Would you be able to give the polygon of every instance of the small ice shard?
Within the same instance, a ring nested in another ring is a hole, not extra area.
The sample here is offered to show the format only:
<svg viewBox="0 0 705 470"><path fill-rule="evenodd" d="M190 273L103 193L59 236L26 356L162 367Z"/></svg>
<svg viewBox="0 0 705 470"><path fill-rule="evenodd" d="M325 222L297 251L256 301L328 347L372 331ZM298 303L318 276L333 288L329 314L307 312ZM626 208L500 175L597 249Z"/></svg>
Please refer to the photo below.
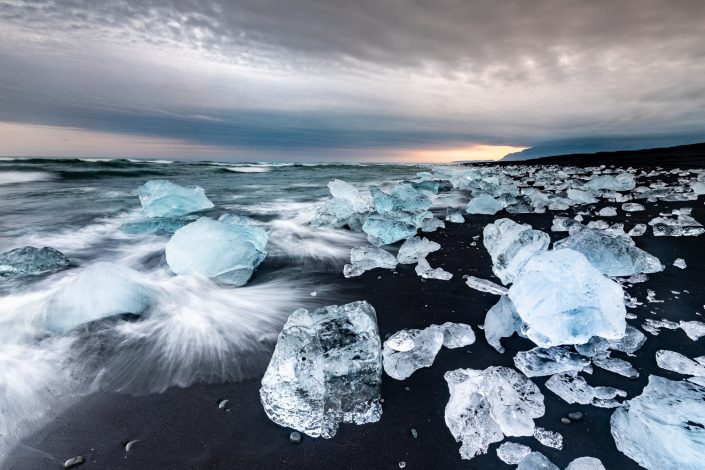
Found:
<svg viewBox="0 0 705 470"><path fill-rule="evenodd" d="M452 278L452 274L446 271L441 268L432 268L428 262L425 258L419 259L415 268L416 273L421 277L426 279L449 280Z"/></svg>
<svg viewBox="0 0 705 470"><path fill-rule="evenodd" d="M383 357L384 371L391 377L398 380L404 380L420 368L430 367L433 363L437 354L443 345L445 338L444 329L433 326L421 330L415 329L401 330L391 336L384 342Z"/></svg>
<svg viewBox="0 0 705 470"><path fill-rule="evenodd" d="M283 328L268 367L262 379L260 398L267 416L277 424L295 429L312 437L332 438L336 433L340 422L361 424L379 421L382 411L380 400L382 368L381 342L379 336L375 310L366 302L361 301L339 306L327 306L311 312L301 308L292 313Z"/></svg>
<svg viewBox="0 0 705 470"><path fill-rule="evenodd" d="M561 470L557 466L552 463L547 457L539 452L531 452L520 462L516 470Z"/></svg>
<svg viewBox="0 0 705 470"><path fill-rule="evenodd" d="M444 219L448 222L455 223L464 223L465 221L461 210L459 209L448 208L446 214L446 218Z"/></svg>
<svg viewBox="0 0 705 470"><path fill-rule="evenodd" d="M656 362L659 367L664 369L685 375L689 375L699 377L705 377L705 366L681 354L674 351L664 350L660 350L656 352Z"/></svg>
<svg viewBox="0 0 705 470"><path fill-rule="evenodd" d="M537 347L527 351L520 351L515 355L514 360L515 366L528 377L533 377L551 375L559 373L574 371L581 371L590 364L590 360L576 353L570 352L565 348L561 347L541 348Z"/></svg>
<svg viewBox="0 0 705 470"><path fill-rule="evenodd" d="M635 177L628 173L622 173L616 176L608 175L600 175L587 182L585 186L593 190L629 191L633 190L636 186Z"/></svg>
<svg viewBox="0 0 705 470"><path fill-rule="evenodd" d="M569 199L577 203L585 203L587 204L596 203L597 201L591 191L586 191L575 189L567 189L567 195Z"/></svg>
<svg viewBox="0 0 705 470"><path fill-rule="evenodd" d="M266 257L267 234L261 227L242 223L242 218L234 219L222 217L217 221L206 217L202 217L176 231L167 244L165 251L167 263L174 273L182 275L198 275L208 277L222 283L237 286L244 285L251 277L255 269Z"/></svg>
<svg viewBox="0 0 705 470"><path fill-rule="evenodd" d="M473 276L468 275L466 279L466 285L473 289L483 292L498 295L506 295L509 290L505 287L501 286L491 281Z"/></svg>
<svg viewBox="0 0 705 470"><path fill-rule="evenodd" d="M369 242L377 246L391 244L415 235L417 231L417 227L409 222L402 220L394 220L378 214L372 214L365 222L362 226L362 230L367 234Z"/></svg>
<svg viewBox="0 0 705 470"><path fill-rule="evenodd" d="M621 206L623 211L627 212L631 212L644 211L645 209L643 205L638 203L625 203Z"/></svg>
<svg viewBox="0 0 705 470"><path fill-rule="evenodd" d="M617 215L617 212L615 207L605 207L598 211L597 215L604 217L613 217Z"/></svg>
<svg viewBox="0 0 705 470"><path fill-rule="evenodd" d="M635 378L639 376L639 372L627 361L617 358L612 358L608 356L599 356L592 359L594 365L608 371L630 378Z"/></svg>
<svg viewBox="0 0 705 470"><path fill-rule="evenodd" d="M620 403L614 399L618 396L625 397L627 392L615 388L602 386L594 387L588 384L583 377L573 373L565 373L553 375L545 382L546 387L566 402L568 403L589 404L602 407L615 407L620 406Z"/></svg>
<svg viewBox="0 0 705 470"><path fill-rule="evenodd" d="M581 457L575 459L569 463L565 470L605 470L605 467L599 459L592 457Z"/></svg>
<svg viewBox="0 0 705 470"><path fill-rule="evenodd" d="M647 230L647 225L645 224L637 224L626 234L631 237L640 236L641 236L645 234Z"/></svg>
<svg viewBox="0 0 705 470"><path fill-rule="evenodd" d="M705 323L698 321L680 321L679 326L686 334L691 340L696 341L705 335Z"/></svg>
<svg viewBox="0 0 705 470"><path fill-rule="evenodd" d="M461 442L460 454L463 459L470 459L479 454L486 453L489 445L502 440L505 436L531 436L534 432L534 419L543 416L545 411L542 394L537 386L527 378L512 369L504 367L489 367L484 370L458 369L444 373L450 392L450 398L445 410L445 422L456 441Z"/></svg>
<svg viewBox="0 0 705 470"><path fill-rule="evenodd" d="M395 256L388 252L380 248L372 246L366 247L356 247L351 250L351 263L344 266L344 276L347 278L358 276L367 271L375 268L392 269L396 268L397 264L397 260Z"/></svg>
<svg viewBox="0 0 705 470"><path fill-rule="evenodd" d="M560 450L563 448L563 438L561 434L557 432L553 431L547 430L541 427L535 427L534 432L534 436L542 445Z"/></svg>
<svg viewBox="0 0 705 470"><path fill-rule="evenodd" d="M664 267L658 258L635 246L634 242L628 236L613 236L599 230L585 229L555 243L553 249L569 248L582 253L592 265L608 276L629 276L640 273L653 273L662 271Z"/></svg>
<svg viewBox="0 0 705 470"><path fill-rule="evenodd" d="M651 374L648 383L640 395L626 402L614 412L611 418L611 432L618 449L641 466L651 470L693 470L702 469L705 450L705 399L705 387L685 381L673 381Z"/></svg>
<svg viewBox="0 0 705 470"><path fill-rule="evenodd" d="M522 322L508 296L503 295L498 302L487 312L484 323L484 331L487 342L500 353L504 353L504 348L500 342L500 338L508 337L520 329Z"/></svg>
<svg viewBox="0 0 705 470"><path fill-rule="evenodd" d="M678 258L673 262L673 266L677 267L681 269L686 269L687 267L687 265L684 259L680 258Z"/></svg>
<svg viewBox="0 0 705 470"><path fill-rule="evenodd" d="M503 204L492 196L485 194L481 194L480 196L474 197L470 200L466 210L467 214L482 214L493 215L504 208Z"/></svg>
<svg viewBox="0 0 705 470"><path fill-rule="evenodd" d="M450 349L454 349L467 346L474 343L476 339L475 335L470 325L459 323L447 322L437 327L443 332L443 346Z"/></svg>
<svg viewBox="0 0 705 470"><path fill-rule="evenodd" d="M440 249L441 245L426 238L420 238L416 236L412 236L405 241L401 246L397 254L397 259L400 264L410 264L417 263L419 259L425 258L427 255Z"/></svg>
<svg viewBox="0 0 705 470"><path fill-rule="evenodd" d="M178 185L166 180L151 180L139 187L138 194L144 213L146 217L167 217L180 216L214 207L213 203L206 197L203 188L196 186L185 187Z"/></svg>
<svg viewBox="0 0 705 470"><path fill-rule="evenodd" d="M550 242L548 234L531 228L529 224L519 224L509 219L504 218L486 226L483 230L483 243L491 257L493 264L493 271L504 284L512 283L526 263L536 254L546 251Z"/></svg>
<svg viewBox="0 0 705 470"><path fill-rule="evenodd" d="M104 318L122 314L140 315L152 305L153 292L138 281L138 273L126 267L111 263L97 262L83 269L49 299L40 318L42 325L50 331L57 333L63 333L83 324Z"/></svg>
<svg viewBox="0 0 705 470"><path fill-rule="evenodd" d="M70 262L68 258L58 250L48 247L44 247L40 249L30 246L11 250L0 254L0 277L5 276L18 276L33 275L60 270L69 266Z"/></svg>
<svg viewBox="0 0 705 470"><path fill-rule="evenodd" d="M434 217L435 218L426 219L422 222L421 229L422 232L433 232L440 228L445 228L445 223L442 221Z"/></svg>
<svg viewBox="0 0 705 470"><path fill-rule="evenodd" d="M504 442L498 447L496 451L498 458L508 465L517 465L522 461L524 457L531 453L531 448L521 444L513 442Z"/></svg>
<svg viewBox="0 0 705 470"><path fill-rule="evenodd" d="M519 276L509 290L509 296L519 316L526 325L522 332L539 346L548 347L566 344L581 344L587 342L592 336L599 336L606 339L618 339L624 337L626 325L625 318L624 293L619 285L605 277L579 252L568 249L560 249L535 255L527 262Z"/></svg>

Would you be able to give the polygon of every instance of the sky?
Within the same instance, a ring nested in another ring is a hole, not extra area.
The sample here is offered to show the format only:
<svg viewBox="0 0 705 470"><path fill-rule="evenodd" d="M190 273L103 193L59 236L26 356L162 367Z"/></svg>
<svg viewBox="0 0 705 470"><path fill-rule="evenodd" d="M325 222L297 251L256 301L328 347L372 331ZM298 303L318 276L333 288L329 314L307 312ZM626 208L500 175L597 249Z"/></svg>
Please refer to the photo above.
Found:
<svg viewBox="0 0 705 470"><path fill-rule="evenodd" d="M705 1L697 0L324 0L0 0L0 156L168 157L217 160L374 161L446 161L493 158L548 142L638 136L705 135Z"/></svg>

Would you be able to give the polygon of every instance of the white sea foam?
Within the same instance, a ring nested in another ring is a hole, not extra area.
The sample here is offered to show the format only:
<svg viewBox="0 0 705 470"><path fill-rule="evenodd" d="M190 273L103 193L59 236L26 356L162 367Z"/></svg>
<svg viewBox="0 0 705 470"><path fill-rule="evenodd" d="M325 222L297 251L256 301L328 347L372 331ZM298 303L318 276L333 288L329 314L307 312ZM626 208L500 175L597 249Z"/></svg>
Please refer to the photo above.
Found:
<svg viewBox="0 0 705 470"><path fill-rule="evenodd" d="M270 168L266 166L239 166L237 167L226 167L225 169L228 171L240 173L260 173L269 172Z"/></svg>
<svg viewBox="0 0 705 470"><path fill-rule="evenodd" d="M56 175L50 172L32 171L5 171L0 173L0 186L17 184L44 181L50 181L56 179Z"/></svg>

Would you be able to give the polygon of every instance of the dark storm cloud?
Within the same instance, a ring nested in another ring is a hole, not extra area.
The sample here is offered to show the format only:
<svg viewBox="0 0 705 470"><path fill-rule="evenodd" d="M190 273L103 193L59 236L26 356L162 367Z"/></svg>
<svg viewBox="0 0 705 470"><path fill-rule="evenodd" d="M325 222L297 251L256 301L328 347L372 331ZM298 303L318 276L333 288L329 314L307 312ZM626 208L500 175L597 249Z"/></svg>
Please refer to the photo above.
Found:
<svg viewBox="0 0 705 470"><path fill-rule="evenodd" d="M550 139L621 133L693 133L705 127L705 1L616 0L612 1L553 0L444 0L422 1L382 0L242 0L214 2L190 0L90 0L34 1L0 0L0 81L0 119L5 120L187 139L216 145L292 149L317 149L329 147L410 147L447 142L474 142L532 144ZM200 61L189 65L185 50L217 65L244 66L266 78L284 77L270 83L242 75L217 76ZM156 62L145 50L171 53L182 68ZM309 80L322 84L315 92L304 88Z"/></svg>

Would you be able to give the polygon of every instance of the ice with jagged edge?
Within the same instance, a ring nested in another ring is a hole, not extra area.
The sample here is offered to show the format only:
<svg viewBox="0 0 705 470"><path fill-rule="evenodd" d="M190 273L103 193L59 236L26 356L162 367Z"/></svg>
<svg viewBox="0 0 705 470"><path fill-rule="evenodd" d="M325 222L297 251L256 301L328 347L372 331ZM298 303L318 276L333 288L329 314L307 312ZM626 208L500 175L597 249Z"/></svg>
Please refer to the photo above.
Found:
<svg viewBox="0 0 705 470"><path fill-rule="evenodd" d="M397 259L400 264L410 264L417 263L419 259L425 258L427 255L440 249L441 245L426 238L421 238L417 236L412 236L406 240L401 246L397 254Z"/></svg>
<svg viewBox="0 0 705 470"><path fill-rule="evenodd" d="M480 194L470 200L465 211L469 214L482 214L493 215L504 208L504 205L499 201L490 195L486 194Z"/></svg>
<svg viewBox="0 0 705 470"><path fill-rule="evenodd" d="M34 275L61 270L70 265L70 260L62 253L54 248L48 247L38 248L30 246L11 250L0 254L0 277L23 276Z"/></svg>
<svg viewBox="0 0 705 470"><path fill-rule="evenodd" d="M652 228L654 236L671 236L675 237L686 236L698 236L705 233L705 230L699 222L689 215L678 213L671 216L662 216L651 219L648 223Z"/></svg>
<svg viewBox="0 0 705 470"><path fill-rule="evenodd" d="M609 357L609 355L601 355L593 357L592 361L594 365L602 369L630 378L636 378L639 376L639 372L628 362L622 359Z"/></svg>
<svg viewBox="0 0 705 470"><path fill-rule="evenodd" d="M63 333L86 323L121 314L140 315L149 309L153 302L155 293L139 281L139 273L121 265L105 262L97 262L84 268L74 277L49 298L39 319L41 326L51 332Z"/></svg>
<svg viewBox="0 0 705 470"><path fill-rule="evenodd" d="M511 336L514 332L519 332L523 324L512 303L508 296L503 295L498 302L487 312L484 323L484 331L487 342L500 353L504 353L504 347L500 344L500 339Z"/></svg>
<svg viewBox="0 0 705 470"><path fill-rule="evenodd" d="M560 450L563 448L563 436L559 433L555 431L548 430L544 428L540 427L535 427L533 437L538 441L542 444L542 445Z"/></svg>
<svg viewBox="0 0 705 470"><path fill-rule="evenodd" d="M516 470L561 470L557 466L552 463L546 456L539 452L534 451L525 456L519 464Z"/></svg>
<svg viewBox="0 0 705 470"><path fill-rule="evenodd" d="M439 326L431 326L441 330L443 334L443 347L454 349L467 346L472 344L475 342L476 338L471 326L466 324L450 322L447 322Z"/></svg>
<svg viewBox="0 0 705 470"><path fill-rule="evenodd" d="M660 368L681 374L697 377L705 377L705 365L703 365L703 358L698 358L700 362L689 358L677 352L668 350L658 350L656 353L656 363Z"/></svg>
<svg viewBox="0 0 705 470"><path fill-rule="evenodd" d="M664 267L658 258L635 246L633 240L627 236L614 236L600 230L585 229L571 235L564 239L554 243L554 249L569 248L582 253L594 267L598 268L602 273L608 276L630 276L635 274L644 273L648 274L662 271Z"/></svg>
<svg viewBox="0 0 705 470"><path fill-rule="evenodd" d="M491 281L473 276L468 275L466 278L466 285L471 288L479 291L493 294L498 295L506 295L509 290L505 287L501 286Z"/></svg>
<svg viewBox="0 0 705 470"><path fill-rule="evenodd" d="M332 438L336 433L340 423L364 424L379 421L382 411L380 401L382 366L381 340L379 336L375 310L365 300L344 305L323 307L311 312L300 308L290 315L280 334L272 357L262 380L260 391L261 402L268 417L279 425L295 429L312 437Z"/></svg>
<svg viewBox="0 0 705 470"><path fill-rule="evenodd" d="M504 442L498 447L496 451L498 458L508 465L517 465L531 452L531 448L521 444L513 442Z"/></svg>
<svg viewBox="0 0 705 470"><path fill-rule="evenodd" d="M604 408L615 408L622 404L616 400L616 397L625 397L627 392L612 387L600 386L593 387L586 382L584 378L574 373L559 373L551 376L545 383L546 387L566 402L568 403L589 404Z"/></svg>
<svg viewBox="0 0 705 470"><path fill-rule="evenodd" d="M138 188L138 194L145 217L165 217L182 216L187 214L212 208L214 207L213 203L208 199L203 188L196 186L192 186L186 187L178 185L166 180L150 180Z"/></svg>
<svg viewBox="0 0 705 470"><path fill-rule="evenodd" d="M177 230L186 225L198 219L198 216L192 216L170 217L152 217L126 223L122 226L122 231L128 234L143 234L172 235Z"/></svg>
<svg viewBox="0 0 705 470"><path fill-rule="evenodd" d="M626 325L625 333L622 338L615 340L608 340L598 337L591 338L587 343L575 345L576 351L580 354L587 357L595 357L604 356L610 350L620 351L628 354L632 354L642 347L646 339L645 335L639 330L630 325Z"/></svg>
<svg viewBox="0 0 705 470"><path fill-rule="evenodd" d="M599 459L592 457L581 457L575 459L569 463L565 470L605 470L605 467Z"/></svg>
<svg viewBox="0 0 705 470"><path fill-rule="evenodd" d="M549 234L533 229L529 224L519 224L509 219L504 218L486 226L483 230L483 243L491 257L493 264L492 270L504 285L512 283L526 263L536 254L546 251L550 242Z"/></svg>
<svg viewBox="0 0 705 470"><path fill-rule="evenodd" d="M344 277L349 278L359 276L369 270L377 268L390 269L396 268L397 264L397 258L392 254L378 247L370 246L365 247L356 247L351 249L350 264L344 265Z"/></svg>
<svg viewBox="0 0 705 470"><path fill-rule="evenodd" d="M559 347L543 348L537 347L527 351L521 351L516 354L514 358L515 366L528 377L533 377L550 375L567 372L576 372L581 371L590 365L590 359L586 358L563 347Z"/></svg>
<svg viewBox="0 0 705 470"><path fill-rule="evenodd" d="M165 251L167 263L174 273L182 275L195 275L207 277L227 285L240 286L246 284L259 264L263 261L267 254L266 247L268 237L264 229L255 225L248 219L238 216L232 216L225 214L218 221L204 217L177 230L167 244Z"/></svg>
<svg viewBox="0 0 705 470"><path fill-rule="evenodd" d="M650 375L648 383L640 395L626 402L614 412L611 418L611 432L618 449L641 466L651 470L691 470L702 469L705 452L705 400L705 387L686 381L674 381L655 375Z"/></svg>
<svg viewBox="0 0 705 470"><path fill-rule="evenodd" d="M608 175L600 175L593 178L584 185L591 190L632 191L636 186L636 184L634 176L628 173L622 173L616 176Z"/></svg>
<svg viewBox="0 0 705 470"><path fill-rule="evenodd" d="M400 211L419 212L423 212L427 210L431 207L432 202L427 192L417 190L410 182L403 182L394 186L390 192L386 192L375 186L370 186L370 190L375 210L380 214Z"/></svg>
<svg viewBox="0 0 705 470"><path fill-rule="evenodd" d="M583 254L569 249L560 249L537 254L530 258L509 290L508 296L512 302L517 313L524 323L522 333L539 346L544 347L587 343L594 335L607 339L619 339L624 336L626 325L625 317L624 292L618 284L607 278L589 263Z"/></svg>
<svg viewBox="0 0 705 470"><path fill-rule="evenodd" d="M409 221L405 220L399 220L391 219L379 214L374 214L369 216L362 226L362 230L367 234L369 242L377 246L388 245L415 235L418 229L418 227Z"/></svg>
<svg viewBox="0 0 705 470"><path fill-rule="evenodd" d="M509 368L492 366L484 370L458 369L444 373L450 392L450 398L445 410L445 422L456 441L461 442L460 454L463 459L471 459L478 454L486 453L489 445L502 440L506 436L533 436L535 427L534 419L544 415L544 398L537 386L523 375Z"/></svg>
<svg viewBox="0 0 705 470"><path fill-rule="evenodd" d="M338 179L328 182L327 186L332 197L324 203L318 208L318 212L312 221L313 225L329 225L337 227L342 227L347 225L350 229L359 231L367 214L371 211L371 200L361 194L359 190L349 183Z"/></svg>
<svg viewBox="0 0 705 470"><path fill-rule="evenodd" d="M461 209L453 208L447 208L446 216L445 221L452 223L464 223L465 221L463 214Z"/></svg>
<svg viewBox="0 0 705 470"><path fill-rule="evenodd" d="M686 269L687 267L687 265L684 259L680 258L678 258L673 262L673 266L677 267L680 269Z"/></svg>
<svg viewBox="0 0 705 470"><path fill-rule="evenodd" d="M417 329L400 330L392 335L384 342L383 351L383 357L384 371L391 377L398 380L405 380L418 369L431 366L445 341L444 330L433 326L421 330Z"/></svg>
<svg viewBox="0 0 705 470"><path fill-rule="evenodd" d="M448 280L452 279L452 274L446 271L439 267L437 268L432 268L426 259L427 258L420 258L417 263L415 270L417 275L425 279Z"/></svg>

